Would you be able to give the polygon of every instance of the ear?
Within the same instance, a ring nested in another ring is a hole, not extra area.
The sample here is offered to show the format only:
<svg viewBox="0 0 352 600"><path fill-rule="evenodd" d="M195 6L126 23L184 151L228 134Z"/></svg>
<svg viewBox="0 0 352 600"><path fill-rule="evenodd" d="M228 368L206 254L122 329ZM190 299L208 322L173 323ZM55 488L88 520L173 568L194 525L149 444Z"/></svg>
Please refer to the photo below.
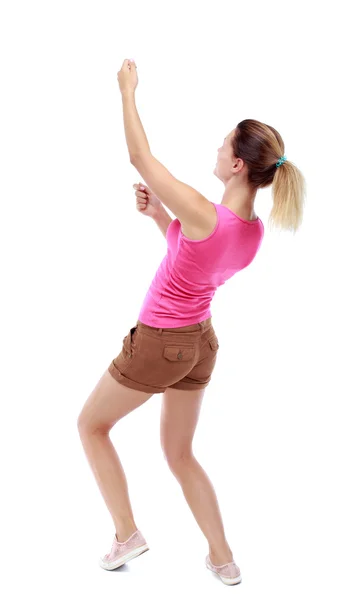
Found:
<svg viewBox="0 0 352 600"><path fill-rule="evenodd" d="M241 172L244 169L245 165L244 161L240 158L237 158L233 159L234 163L233 161L232 171L237 174Z"/></svg>

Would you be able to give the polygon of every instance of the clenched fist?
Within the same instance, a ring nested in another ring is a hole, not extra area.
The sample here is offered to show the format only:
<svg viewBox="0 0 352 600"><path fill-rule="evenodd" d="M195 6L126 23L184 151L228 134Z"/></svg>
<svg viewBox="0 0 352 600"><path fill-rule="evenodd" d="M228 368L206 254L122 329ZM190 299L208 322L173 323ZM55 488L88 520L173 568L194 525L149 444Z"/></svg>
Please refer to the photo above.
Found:
<svg viewBox="0 0 352 600"><path fill-rule="evenodd" d="M136 197L136 206L138 211L147 216L154 218L156 217L162 205L160 201L155 194L153 194L149 188L145 185L141 183L137 184L134 184L133 187L136 191L135 193Z"/></svg>

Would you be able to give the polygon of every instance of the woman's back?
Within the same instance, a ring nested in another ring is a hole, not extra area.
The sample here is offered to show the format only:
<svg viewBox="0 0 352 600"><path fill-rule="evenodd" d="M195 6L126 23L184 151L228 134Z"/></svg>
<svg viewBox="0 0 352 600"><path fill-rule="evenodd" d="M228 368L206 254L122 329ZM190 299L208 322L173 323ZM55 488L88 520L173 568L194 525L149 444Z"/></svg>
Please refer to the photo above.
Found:
<svg viewBox="0 0 352 600"><path fill-rule="evenodd" d="M171 222L166 235L168 250L157 271L145 298L138 318L142 322L153 327L180 327L200 322L211 317L210 304L217 288L239 271L243 269L252 262L261 245L264 233L264 227L261 220L247 221L235 215L227 206L213 203L217 213L217 221L214 231L203 240L191 240L182 233L180 220L176 219Z"/></svg>

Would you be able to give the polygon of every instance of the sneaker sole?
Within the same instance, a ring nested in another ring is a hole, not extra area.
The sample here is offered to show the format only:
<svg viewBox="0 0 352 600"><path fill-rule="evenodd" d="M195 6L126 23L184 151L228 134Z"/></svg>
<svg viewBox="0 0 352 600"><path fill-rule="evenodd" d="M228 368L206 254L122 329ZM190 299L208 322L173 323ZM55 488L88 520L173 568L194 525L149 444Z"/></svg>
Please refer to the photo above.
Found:
<svg viewBox="0 0 352 600"><path fill-rule="evenodd" d="M222 576L214 570L207 564L206 565L206 566L210 571L214 573L221 579L224 584L229 585L233 585L241 582L243 580L242 579L241 575L235 578L227 578Z"/></svg>
<svg viewBox="0 0 352 600"><path fill-rule="evenodd" d="M102 559L100 559L100 565L103 569L108 570L112 570L117 568L121 566L130 560L136 557L149 550L148 545L144 545L139 547L128 553L119 559L112 562L106 562Z"/></svg>

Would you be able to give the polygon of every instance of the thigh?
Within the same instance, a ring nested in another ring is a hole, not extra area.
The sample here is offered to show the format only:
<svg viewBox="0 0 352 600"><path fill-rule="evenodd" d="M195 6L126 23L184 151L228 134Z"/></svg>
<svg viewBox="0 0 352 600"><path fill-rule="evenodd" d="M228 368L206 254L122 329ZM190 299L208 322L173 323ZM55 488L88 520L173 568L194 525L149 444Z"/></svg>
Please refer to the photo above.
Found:
<svg viewBox="0 0 352 600"><path fill-rule="evenodd" d="M98 430L109 431L117 421L147 401L153 394L135 390L122 385L114 379L107 369L106 370L89 396L82 409L78 419L78 424L80 428L92 431Z"/></svg>
<svg viewBox="0 0 352 600"><path fill-rule="evenodd" d="M168 461L173 461L188 455L192 450L192 441L199 418L203 397L206 389L201 389L189 391L179 390L171 388L167 388L163 395L161 411L160 432L161 444L165 455Z"/></svg>

